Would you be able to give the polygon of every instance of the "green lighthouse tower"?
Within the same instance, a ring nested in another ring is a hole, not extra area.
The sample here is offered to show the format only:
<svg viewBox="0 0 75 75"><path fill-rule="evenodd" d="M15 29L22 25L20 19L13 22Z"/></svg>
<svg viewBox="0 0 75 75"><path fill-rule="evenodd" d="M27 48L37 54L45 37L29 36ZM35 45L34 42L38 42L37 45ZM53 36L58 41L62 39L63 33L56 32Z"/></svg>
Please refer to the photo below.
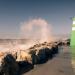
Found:
<svg viewBox="0 0 75 75"><path fill-rule="evenodd" d="M71 35L71 39L70 46L75 46L75 16L73 19L72 30Z"/></svg>
<svg viewBox="0 0 75 75"><path fill-rule="evenodd" d="M75 73L75 16L73 19L72 29L71 36L70 47L72 48L70 48L72 60L72 67L74 70Z"/></svg>

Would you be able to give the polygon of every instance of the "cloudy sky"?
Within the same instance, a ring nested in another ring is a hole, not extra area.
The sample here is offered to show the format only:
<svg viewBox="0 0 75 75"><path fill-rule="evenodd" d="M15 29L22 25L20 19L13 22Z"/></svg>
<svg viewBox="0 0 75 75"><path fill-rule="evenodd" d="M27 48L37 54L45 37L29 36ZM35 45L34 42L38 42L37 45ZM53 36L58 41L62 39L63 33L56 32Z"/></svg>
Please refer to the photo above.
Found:
<svg viewBox="0 0 75 75"><path fill-rule="evenodd" d="M75 17L75 0L0 0L0 38L16 38L20 36L21 28L21 23L26 22L27 20L27 23L29 19L33 19L40 18L44 20L51 25L53 34L55 35L60 34L69 34L71 31L72 21L71 19L74 15Z"/></svg>

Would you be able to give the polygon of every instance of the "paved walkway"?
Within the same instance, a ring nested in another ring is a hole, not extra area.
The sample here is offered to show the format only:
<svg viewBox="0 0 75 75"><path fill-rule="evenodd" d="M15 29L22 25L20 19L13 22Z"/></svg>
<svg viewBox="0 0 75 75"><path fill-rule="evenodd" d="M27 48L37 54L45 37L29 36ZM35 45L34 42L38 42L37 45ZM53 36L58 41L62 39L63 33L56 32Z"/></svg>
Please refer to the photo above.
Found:
<svg viewBox="0 0 75 75"><path fill-rule="evenodd" d="M69 49L69 47L64 47L59 49L60 51L60 53L55 56L57 57L54 57L51 61L50 59L47 63L35 66L36 67L32 70L24 74L25 75L75 75L73 71L71 63L71 59Z"/></svg>

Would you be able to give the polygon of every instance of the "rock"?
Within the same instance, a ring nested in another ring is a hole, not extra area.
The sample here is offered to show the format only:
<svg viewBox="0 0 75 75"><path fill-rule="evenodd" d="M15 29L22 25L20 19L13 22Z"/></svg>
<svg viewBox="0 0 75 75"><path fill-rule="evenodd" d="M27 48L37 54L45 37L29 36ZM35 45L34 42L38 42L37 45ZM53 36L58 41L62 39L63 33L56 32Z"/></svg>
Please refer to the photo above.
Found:
<svg viewBox="0 0 75 75"><path fill-rule="evenodd" d="M0 73L3 75L18 75L19 67L17 63L15 58L10 54L8 54L3 58L2 63Z"/></svg>

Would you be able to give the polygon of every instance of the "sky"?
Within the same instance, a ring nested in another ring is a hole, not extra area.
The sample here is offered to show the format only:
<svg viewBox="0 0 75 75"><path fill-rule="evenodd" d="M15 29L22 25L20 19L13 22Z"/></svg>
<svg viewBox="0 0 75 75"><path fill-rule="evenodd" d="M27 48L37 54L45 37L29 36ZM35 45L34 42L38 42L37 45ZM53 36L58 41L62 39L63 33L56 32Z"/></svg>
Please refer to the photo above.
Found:
<svg viewBox="0 0 75 75"><path fill-rule="evenodd" d="M21 30L20 26L21 28L21 23L28 21L29 19L33 19L40 18L47 21L52 27L52 32L54 35L65 34L70 34L71 32L72 24L72 20L71 18L75 16L75 0L0 0L0 38L18 38L20 35Z"/></svg>

